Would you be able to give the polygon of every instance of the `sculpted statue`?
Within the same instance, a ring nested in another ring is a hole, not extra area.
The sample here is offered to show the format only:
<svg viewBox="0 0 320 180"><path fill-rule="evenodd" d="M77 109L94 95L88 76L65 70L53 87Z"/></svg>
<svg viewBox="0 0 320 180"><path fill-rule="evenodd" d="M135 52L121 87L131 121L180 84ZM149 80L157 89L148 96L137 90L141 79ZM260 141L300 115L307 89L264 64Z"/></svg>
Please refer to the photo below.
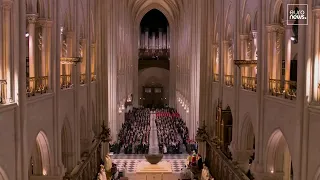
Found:
<svg viewBox="0 0 320 180"><path fill-rule="evenodd" d="M105 161L104 166L106 174L106 180L111 180L112 172L111 173L112 164L112 160L110 156L108 155L105 156Z"/></svg>
<svg viewBox="0 0 320 180"><path fill-rule="evenodd" d="M210 178L209 172L208 168L204 165L204 166L202 170L201 176L201 180L209 180Z"/></svg>

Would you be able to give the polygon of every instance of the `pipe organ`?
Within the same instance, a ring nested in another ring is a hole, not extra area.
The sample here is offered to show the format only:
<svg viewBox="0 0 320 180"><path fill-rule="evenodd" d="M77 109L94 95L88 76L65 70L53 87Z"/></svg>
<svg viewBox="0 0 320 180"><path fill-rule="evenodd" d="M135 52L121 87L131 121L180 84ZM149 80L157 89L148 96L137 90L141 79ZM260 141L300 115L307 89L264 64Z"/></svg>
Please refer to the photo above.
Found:
<svg viewBox="0 0 320 180"><path fill-rule="evenodd" d="M170 49L170 31L169 27L167 27L167 31L165 33L162 28L159 28L157 32L150 32L148 28L144 29L144 30L140 35L140 39L138 43L139 43L140 49Z"/></svg>

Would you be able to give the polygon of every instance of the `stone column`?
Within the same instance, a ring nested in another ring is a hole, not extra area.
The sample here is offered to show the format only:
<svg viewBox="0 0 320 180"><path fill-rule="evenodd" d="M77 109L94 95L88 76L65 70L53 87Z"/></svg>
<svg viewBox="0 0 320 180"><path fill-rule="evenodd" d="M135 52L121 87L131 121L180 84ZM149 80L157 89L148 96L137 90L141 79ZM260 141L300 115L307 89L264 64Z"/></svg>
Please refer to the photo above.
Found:
<svg viewBox="0 0 320 180"><path fill-rule="evenodd" d="M82 47L81 49L82 51L82 55L81 70L81 74L86 74L87 71L88 73L87 68L87 41L86 39L82 39L81 38L80 43ZM87 77L85 77L85 83L88 84L90 83L90 79L87 79Z"/></svg>
<svg viewBox="0 0 320 180"><path fill-rule="evenodd" d="M53 81L52 70L53 72L52 68L53 68L51 64L51 53L52 35L52 21L47 20L46 23L46 35L47 33L46 41L47 43L45 47L46 47L45 52L46 50L46 62L47 64L46 69L48 77L48 89L51 90L53 89L53 85L52 83ZM60 37L59 35L56 37ZM59 39L60 41L60 38Z"/></svg>
<svg viewBox="0 0 320 180"><path fill-rule="evenodd" d="M11 42L12 37L11 33L11 17L12 7L13 1L5 1L3 2L2 3L3 16L2 39L2 47L3 49L2 54L3 52L2 65L1 63L3 73L2 76L3 79L6 79L7 83L7 88L5 93L6 95L6 102L8 102L12 101L13 97L12 96L12 84L11 77L12 71L11 73L12 68L11 61L12 61L11 52L11 48L12 40Z"/></svg>
<svg viewBox="0 0 320 180"><path fill-rule="evenodd" d="M67 51L67 57L73 57L73 38L75 34L74 32L70 31L65 33L66 37ZM65 65L66 73L66 75L72 75L71 72L72 66L70 65ZM72 84L75 84L74 79L76 79L72 76L71 79Z"/></svg>
<svg viewBox="0 0 320 180"><path fill-rule="evenodd" d="M35 14L28 14L27 17L28 23L29 43L29 77L35 77L35 65L36 67L35 58L36 39L35 28L35 24L37 19L37 15ZM30 82L30 87L31 89L35 88L35 84L31 83Z"/></svg>
<svg viewBox="0 0 320 180"><path fill-rule="evenodd" d="M320 50L319 52L320 47L320 43L319 39L320 35L320 9L315 9L313 10L314 16L314 35L313 33L314 39L314 57L313 68L314 66L313 72L314 70L313 77L313 88L312 86L313 101L317 101L317 99L320 95L318 92L318 83L320 83L320 71L315 70L320 68Z"/></svg>
<svg viewBox="0 0 320 180"><path fill-rule="evenodd" d="M293 34L292 31L292 25L289 25L295 23L291 20L287 20L289 21L284 21L283 23L285 26L285 38L284 36L285 46L284 48L285 52L285 79L286 81L290 81L290 74L291 66L290 68L291 62L291 47L292 43L291 38ZM285 89L289 89L289 84L285 84Z"/></svg>
<svg viewBox="0 0 320 180"><path fill-rule="evenodd" d="M247 60L247 45L248 35L240 35L240 47L241 45L240 49L241 47L240 56L240 60ZM248 74L247 67L242 67L241 70L241 76L247 76Z"/></svg>
<svg viewBox="0 0 320 180"><path fill-rule="evenodd" d="M46 47L47 49L47 38L48 38L47 34L47 30L46 23L47 23L46 19L38 19L38 22L41 27L42 30L41 35L42 35L42 39L41 41L42 43L40 48L41 52L41 60L40 62L41 66L40 70L39 75L43 77L48 75L47 72L47 67L48 63L46 58L47 54ZM41 84L43 83L42 81Z"/></svg>

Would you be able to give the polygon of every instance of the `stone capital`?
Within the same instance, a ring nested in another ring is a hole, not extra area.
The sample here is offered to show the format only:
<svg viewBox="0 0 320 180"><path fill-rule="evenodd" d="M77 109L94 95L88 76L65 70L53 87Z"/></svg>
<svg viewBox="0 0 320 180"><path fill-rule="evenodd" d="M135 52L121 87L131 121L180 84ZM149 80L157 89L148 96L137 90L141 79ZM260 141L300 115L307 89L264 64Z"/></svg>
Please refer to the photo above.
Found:
<svg viewBox="0 0 320 180"><path fill-rule="evenodd" d="M74 36L75 32L71 31L66 31L65 34L67 38L72 38Z"/></svg>
<svg viewBox="0 0 320 180"><path fill-rule="evenodd" d="M282 34L284 33L284 27L279 24L271 24L266 26L268 32L276 32Z"/></svg>
<svg viewBox="0 0 320 180"><path fill-rule="evenodd" d="M1 4L1 7L5 10L11 10L13 3L13 1L9 0L5 1L4 0Z"/></svg>
<svg viewBox="0 0 320 180"><path fill-rule="evenodd" d="M42 27L46 27L47 23L47 19L41 18L40 17L37 21L40 26Z"/></svg>
<svg viewBox="0 0 320 180"><path fill-rule="evenodd" d="M315 19L320 19L320 7L315 7L312 11L314 15Z"/></svg>
<svg viewBox="0 0 320 180"><path fill-rule="evenodd" d="M247 40L249 37L249 35L247 34L240 34L240 39L243 40Z"/></svg>
<svg viewBox="0 0 320 180"><path fill-rule="evenodd" d="M38 15L36 14L27 14L27 19L29 24L35 24L37 20Z"/></svg>
<svg viewBox="0 0 320 180"><path fill-rule="evenodd" d="M258 34L258 32L256 31L252 31L252 35L254 39L256 39Z"/></svg>
<svg viewBox="0 0 320 180"><path fill-rule="evenodd" d="M282 22L285 28L287 29L291 29L293 24L294 24L295 20L283 20Z"/></svg>

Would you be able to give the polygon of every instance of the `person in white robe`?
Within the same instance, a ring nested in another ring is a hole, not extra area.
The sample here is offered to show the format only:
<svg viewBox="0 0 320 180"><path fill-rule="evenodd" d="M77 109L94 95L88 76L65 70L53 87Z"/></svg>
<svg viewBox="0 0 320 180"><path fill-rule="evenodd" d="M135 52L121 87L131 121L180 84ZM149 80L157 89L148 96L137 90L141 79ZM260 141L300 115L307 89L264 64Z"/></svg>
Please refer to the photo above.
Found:
<svg viewBox="0 0 320 180"><path fill-rule="evenodd" d="M163 153L166 154L167 152L167 148L164 144L163 149Z"/></svg>

